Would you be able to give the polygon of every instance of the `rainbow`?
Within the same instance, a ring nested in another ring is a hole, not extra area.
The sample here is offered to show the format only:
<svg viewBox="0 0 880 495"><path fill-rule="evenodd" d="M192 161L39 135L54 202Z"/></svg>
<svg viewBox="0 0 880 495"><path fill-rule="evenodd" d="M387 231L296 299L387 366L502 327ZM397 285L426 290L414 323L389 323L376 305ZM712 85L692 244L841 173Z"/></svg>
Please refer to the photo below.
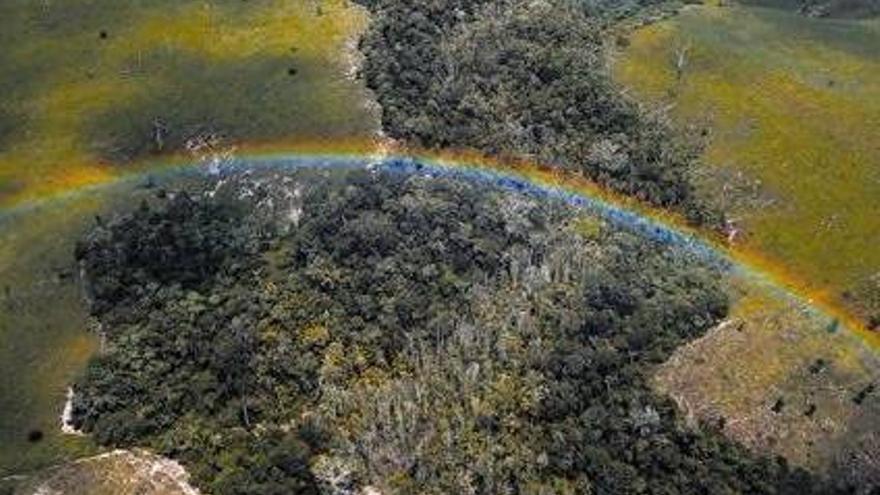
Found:
<svg viewBox="0 0 880 495"><path fill-rule="evenodd" d="M704 261L746 277L792 300L800 306L839 324L856 335L872 349L880 349L880 334L870 330L826 291L819 290L746 244L732 244L718 231L694 227L680 214L649 205L603 187L581 176L527 160L495 158L471 151L437 151L395 147L373 141L328 141L252 144L240 147L223 164L224 169L256 167L299 168L355 168L368 166L390 171L452 177L492 184L504 189L537 197L552 197L584 210L612 224L668 245L676 246ZM0 211L0 219L8 215L20 214L45 202L72 195L93 194L112 185L143 183L146 178L161 178L182 173L204 174L205 168L193 166L201 162L191 156L176 155L137 164L110 180L81 186L34 200L24 201Z"/></svg>

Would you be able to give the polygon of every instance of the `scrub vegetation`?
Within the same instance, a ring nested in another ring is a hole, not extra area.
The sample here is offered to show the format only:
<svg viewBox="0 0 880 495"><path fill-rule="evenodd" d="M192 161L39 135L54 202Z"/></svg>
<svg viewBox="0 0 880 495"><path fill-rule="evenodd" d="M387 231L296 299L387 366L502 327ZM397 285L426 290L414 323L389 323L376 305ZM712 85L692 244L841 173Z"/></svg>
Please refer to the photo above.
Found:
<svg viewBox="0 0 880 495"><path fill-rule="evenodd" d="M701 335L726 314L726 300L713 270L679 252L604 226L584 232L582 213L553 201L501 192L488 185L399 173L355 171L351 172L302 172L283 178L274 172L225 178L221 184L172 194L95 228L76 248L89 286L94 316L101 322L105 348L75 385L74 421L104 445L145 446L183 462L200 488L213 493L354 493L369 486L386 493L828 493L833 487L780 459L759 458L723 438L711 427L686 427L672 402L651 391L650 371L681 344Z"/></svg>
<svg viewBox="0 0 880 495"><path fill-rule="evenodd" d="M677 349L669 360L659 367L653 381L659 392L671 395L687 417L719 425L726 435L756 451L777 453L795 464L820 472L832 473L858 486L880 485L880 472L875 453L880 442L877 424L880 413L880 397L869 394L860 399L860 393L880 381L880 357L850 332L832 332L834 321L767 293L745 280L736 280L737 296L726 320L702 337ZM760 366L743 365L760 362Z"/></svg>

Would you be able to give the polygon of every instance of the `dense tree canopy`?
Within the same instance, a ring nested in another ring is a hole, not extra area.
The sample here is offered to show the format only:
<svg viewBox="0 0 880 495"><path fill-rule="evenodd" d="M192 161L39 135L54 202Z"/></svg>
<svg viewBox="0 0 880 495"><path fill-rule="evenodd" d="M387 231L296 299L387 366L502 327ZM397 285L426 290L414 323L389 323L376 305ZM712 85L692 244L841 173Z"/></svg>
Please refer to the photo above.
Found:
<svg viewBox="0 0 880 495"><path fill-rule="evenodd" d="M759 458L726 440L710 426L697 430L684 425L670 400L656 395L646 384L652 365L665 359L675 347L698 336L725 314L727 304L714 272L686 254L624 233L568 206L458 179L379 171L301 172L290 175L268 172L230 177L145 205L128 215L100 224L77 248L106 344L75 387L74 422L107 445L145 445L185 463L199 486L210 493L355 493L369 485L384 493L597 493L823 493L830 490L817 479L778 460Z"/></svg>
<svg viewBox="0 0 880 495"><path fill-rule="evenodd" d="M364 75L382 107L384 129L393 137L428 147L472 148L489 153L523 156L579 173L620 191L659 205L677 208L696 222L718 222L718 217L696 198L688 174L699 149L671 129L660 115L644 110L612 84L607 65L605 34L613 19L643 10L644 5L663 2L627 2L548 0L539 2L440 0L421 2L377 0L367 3L376 15L361 44L366 57Z"/></svg>

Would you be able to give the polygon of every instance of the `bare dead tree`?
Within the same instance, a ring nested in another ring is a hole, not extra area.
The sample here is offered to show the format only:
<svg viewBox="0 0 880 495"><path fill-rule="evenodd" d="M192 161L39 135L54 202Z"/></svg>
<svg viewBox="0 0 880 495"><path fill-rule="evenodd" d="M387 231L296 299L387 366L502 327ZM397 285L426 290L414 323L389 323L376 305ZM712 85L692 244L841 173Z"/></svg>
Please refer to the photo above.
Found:
<svg viewBox="0 0 880 495"><path fill-rule="evenodd" d="M685 70L687 66L688 62L688 54L690 50L690 43L688 42L680 46L676 51L676 59L675 64L676 78L676 82L680 83L684 76Z"/></svg>

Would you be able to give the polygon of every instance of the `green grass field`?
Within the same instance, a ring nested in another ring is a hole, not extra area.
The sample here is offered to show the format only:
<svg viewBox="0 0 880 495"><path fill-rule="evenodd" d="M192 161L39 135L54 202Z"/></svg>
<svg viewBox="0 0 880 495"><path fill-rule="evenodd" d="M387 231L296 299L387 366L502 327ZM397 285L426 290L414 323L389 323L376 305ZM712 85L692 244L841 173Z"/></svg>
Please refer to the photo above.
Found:
<svg viewBox="0 0 880 495"><path fill-rule="evenodd" d="M112 0L81 0L51 1L11 0L0 3L0 94L0 205L16 203L87 184L101 182L118 174L123 165L145 157L180 150L189 138L214 134L228 143L290 139L334 139L368 136L377 126L376 116L366 107L363 87L345 75L351 65L347 48L366 24L366 13L344 0L220 0L202 1L146 0L125 3Z"/></svg>
<svg viewBox="0 0 880 495"><path fill-rule="evenodd" d="M637 31L616 66L616 77L639 97L672 106L672 115L681 123L696 121L712 128L711 143L705 154L705 168L699 172L707 194L717 199L746 229L745 242L803 281L810 292L830 292L831 298L859 310L857 302L846 301L845 292L855 292L880 270L880 145L880 29L880 20L813 19L782 10L739 7L692 6L671 20ZM682 52L684 63L680 79L677 75L676 65Z"/></svg>

